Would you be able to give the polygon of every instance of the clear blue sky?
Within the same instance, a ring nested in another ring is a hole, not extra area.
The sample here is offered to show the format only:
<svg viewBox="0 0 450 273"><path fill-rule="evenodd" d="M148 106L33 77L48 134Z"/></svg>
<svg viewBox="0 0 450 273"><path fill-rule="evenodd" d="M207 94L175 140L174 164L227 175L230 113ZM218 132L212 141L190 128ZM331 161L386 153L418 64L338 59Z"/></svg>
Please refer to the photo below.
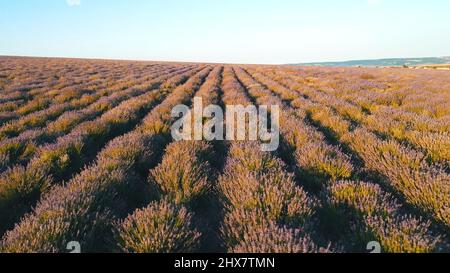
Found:
<svg viewBox="0 0 450 273"><path fill-rule="evenodd" d="M450 54L450 1L444 0L245 0L0 0L0 55L50 56L128 59L194 61L245 63L284 63L398 57L442 56Z"/></svg>

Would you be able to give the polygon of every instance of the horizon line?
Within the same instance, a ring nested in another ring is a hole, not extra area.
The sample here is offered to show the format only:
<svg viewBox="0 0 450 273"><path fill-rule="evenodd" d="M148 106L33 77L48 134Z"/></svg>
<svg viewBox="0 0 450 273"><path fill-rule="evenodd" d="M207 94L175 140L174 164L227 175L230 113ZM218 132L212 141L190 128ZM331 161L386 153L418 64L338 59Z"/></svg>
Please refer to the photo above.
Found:
<svg viewBox="0 0 450 273"><path fill-rule="evenodd" d="M391 57L360 59L333 60L325 61L301 62L279 63L271 63L273 64L265 63L240 63L212 61L207 62L203 61L191 61L157 60L144 59L130 58L120 58L98 57L80 57L58 56L29 55L4 55L0 53L0 57L31 58L58 59L88 60L112 61L137 62L148 62L171 63L184 63L201 64L234 65L255 65L278 66L305 65L312 64L340 63L366 61L389 60L407 59L411 59L442 58L450 58L450 54L441 56L429 56L407 57Z"/></svg>

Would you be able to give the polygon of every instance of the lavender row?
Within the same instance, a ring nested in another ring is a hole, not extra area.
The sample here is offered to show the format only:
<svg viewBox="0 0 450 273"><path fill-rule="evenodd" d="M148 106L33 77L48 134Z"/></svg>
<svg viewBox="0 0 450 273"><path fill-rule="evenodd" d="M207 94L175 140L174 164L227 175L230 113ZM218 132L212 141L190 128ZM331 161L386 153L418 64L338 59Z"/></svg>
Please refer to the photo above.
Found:
<svg viewBox="0 0 450 273"><path fill-rule="evenodd" d="M3 68L2 76L4 80L4 85L5 91L0 98L0 103L7 101L11 101L21 99L25 101L31 99L35 96L40 96L53 89L59 90L74 85L85 84L87 79L92 82L100 82L100 80L112 81L116 81L118 75L123 78L127 74L134 74L146 69L157 68L162 64L143 65L136 63L132 64L126 63L114 64L111 62L103 62L91 63L87 61L77 60L72 60L68 61L64 60L20 59L3 59L1 63Z"/></svg>
<svg viewBox="0 0 450 273"><path fill-rule="evenodd" d="M355 102L363 107L367 106L367 110L375 109L379 107L386 107L410 114L416 114L422 117L426 117L438 120L450 114L448 100L441 99L449 95L444 91L450 89L449 80L449 75L445 72L436 71L397 69L384 69L362 68L357 69L345 68L323 68L318 69L304 68L300 69L284 69L294 75L302 74L304 83L324 91L332 93L351 102Z"/></svg>
<svg viewBox="0 0 450 273"><path fill-rule="evenodd" d="M370 114L365 114L365 108L360 107L342 99L335 95L337 92L330 94L320 91L302 83L302 78L295 75L286 75L282 72L277 72L273 75L279 75L281 81L290 87L291 89L299 92L315 102L326 105L334 109L345 118L355 123L363 125L372 131L383 136L395 139L406 144L413 145L415 149L423 150L428 156L430 161L437 162L441 162L449 166L450 162L450 150L441 148L450 146L449 123L444 121L437 121L426 117L385 106L379 106L370 110ZM379 120L385 121L381 124Z"/></svg>
<svg viewBox="0 0 450 273"><path fill-rule="evenodd" d="M261 151L258 142L245 141L230 143L229 152L224 172L219 179L219 186L225 208L224 222L221 231L224 242L229 252L247 253L282 252L311 252L326 251L315 244L304 229L314 210L314 203L301 188L296 186L293 175L286 172L286 167L282 161L271 154ZM251 105L249 98L245 95L245 91L237 79L231 67L226 67L224 72L222 88L224 92L223 100L226 105L240 104Z"/></svg>
<svg viewBox="0 0 450 273"><path fill-rule="evenodd" d="M29 163L26 167L17 167L7 170L0 178L0 190L1 194L0 205L2 221L2 229L6 229L33 206L42 194L48 191L52 186L70 178L95 156L98 150L110 140L132 129L148 111L158 104L171 90L162 88L155 91L151 91L122 103L118 106L107 112L97 119L77 126L71 133L58 139L56 143L44 146ZM181 75L175 76L180 84L196 71L187 71ZM11 211L11 207L16 208Z"/></svg>
<svg viewBox="0 0 450 273"><path fill-rule="evenodd" d="M436 250L439 237L431 234L430 223L400 212L398 202L389 196L391 202L384 202L388 195L382 192L378 185L357 182L357 176L349 158L338 149L325 143L325 137L303 122L299 115L295 115L295 111L287 107L283 111L282 126L286 132L282 133L290 148L296 151L295 166L302 182L308 181L313 183L313 188L319 188L319 193L322 206L318 215L320 223L316 230L332 233L337 230L338 239L334 238L345 251L364 251L367 242L375 240L381 242L385 252L431 252ZM356 217L351 208L347 210L341 210L341 202L347 201L358 208L366 216L373 216L371 209L379 211L377 221L383 221L384 225L376 226L373 217L372 222L354 218ZM262 98L266 96L270 97L269 90L259 87L263 90L254 90L253 93ZM344 185L341 192L348 199L340 200L336 192L340 185ZM258 82L252 81L249 75L242 74L250 85L255 87ZM342 230L353 231L344 235L340 234ZM340 179L351 179L355 181L339 182ZM286 99L286 93L275 93ZM325 236L333 238L333 233Z"/></svg>
<svg viewBox="0 0 450 273"><path fill-rule="evenodd" d="M211 188L211 175L212 169L209 162L213 157L212 145L201 141L180 141L168 145L161 163L155 168L151 170L148 179L149 188L155 199L148 207L136 211L125 219L116 227L117 241L120 250L124 252L141 253L181 253L192 252L199 249L202 233L198 228L197 217L192 211L198 202L208 194ZM217 82L218 74L221 70L220 66L206 71L210 76L200 74L197 79L192 78L192 88L185 88L184 92L172 98L173 103L169 100L145 120L150 126L143 125L143 130L163 136L168 135L167 126L157 126L157 130L154 124L167 124L167 119L171 109L168 105L175 105L176 102L186 104L188 99L194 95L194 91L200 95L212 89ZM202 81L206 76L206 82Z"/></svg>
<svg viewBox="0 0 450 273"><path fill-rule="evenodd" d="M106 84L105 82L104 85L96 86L91 86L91 88L84 88L72 86L67 90L58 90L50 92L47 92L45 98L39 98L30 101L20 109L18 109L16 114L18 118L22 114L26 115L19 119L8 123L0 128L0 135L3 139L6 137L16 136L27 129L43 126L49 120L55 119L64 111L83 108L96 101L103 96L111 93L115 91L115 87L120 87L121 83L111 87L106 90L103 89ZM98 90L95 92L88 90ZM89 82L84 84L88 86ZM159 71L155 71L155 73L159 73Z"/></svg>
<svg viewBox="0 0 450 273"><path fill-rule="evenodd" d="M325 129L354 152L363 163L366 169L378 175L378 179L390 188L394 189L409 204L416 207L426 215L430 215L437 221L448 227L450 218L450 191L448 174L437 166L429 166L422 154L406 149L394 141L390 140L381 140L364 128L352 128L352 124L337 115L329 108L323 105L317 105L307 99L300 97L291 102L292 106L298 108L307 113L308 117ZM275 84L272 88L281 94L285 92L294 92Z"/></svg>
<svg viewBox="0 0 450 273"><path fill-rule="evenodd" d="M146 199L141 193L148 190L141 178L157 163L157 159L161 153L166 140L148 130L147 124L143 123L133 132L118 138L111 142L97 157L97 161L72 179L65 185L56 187L41 200L33 213L26 216L22 222L4 236L1 246L2 252L63 252L68 241L78 240L85 251L110 251L117 247L104 239L114 235L115 228L114 219L121 219L141 203L145 203ZM176 88L160 105L169 105L183 103L192 92L194 87L205 73L205 68L183 85ZM182 211L162 205L157 207L156 212L163 217L169 216L176 212L180 212L177 219L186 220ZM163 119L163 115L153 116L155 112L161 113L161 107L152 110L148 116L156 118L146 118L144 122L157 122L156 117ZM185 222L176 221L175 224L183 226ZM49 219L48 215L54 216ZM145 227L150 229L151 225Z"/></svg>
<svg viewBox="0 0 450 273"><path fill-rule="evenodd" d="M154 65L140 71L130 71L122 69L117 72L111 71L104 72L100 71L91 72L87 71L79 77L70 76L70 74L64 76L64 84L53 84L49 83L44 85L40 88L35 88L29 87L20 92L26 96L20 101L7 100L4 104L0 104L0 110L2 118L0 118L0 124L15 119L19 118L25 114L29 114L41 110L55 102L63 102L74 96L77 96L81 92L86 95L88 90L95 90L110 89L114 87L125 86L130 86L136 80L144 78L144 73L153 73L163 70L169 66L164 65ZM86 76L90 74L96 75L86 78ZM45 74L49 72L41 72ZM97 75L101 75L100 79ZM113 75L118 74L118 76Z"/></svg>
<svg viewBox="0 0 450 273"><path fill-rule="evenodd" d="M157 87L165 80L172 76L181 74L187 71L189 68L174 69L174 68L142 82L135 86L124 89L122 88L127 87L120 84L119 91L114 91L111 95L102 97L97 101L81 110L68 111L63 114L56 120L47 124L46 128L35 130L30 130L23 133L19 136L15 138L4 140L0 142L0 154L6 158L4 166L0 166L0 170L15 163L19 163L23 164L28 162L31 157L38 151L39 147L46 143L54 141L58 137L62 136L70 132L74 127L83 122L87 122L97 117L116 106L123 101L142 94Z"/></svg>
<svg viewBox="0 0 450 273"><path fill-rule="evenodd" d="M13 110L15 114L19 117L44 109L50 105L55 101L61 103L79 95L80 90L86 90L93 89L107 85L106 81L86 79L81 79L79 80L72 80L64 86L59 86L51 84L36 88L34 87L24 87L20 94L23 94L22 103L15 101L11 98L6 101L0 108L7 110ZM14 101L14 104L6 104Z"/></svg>

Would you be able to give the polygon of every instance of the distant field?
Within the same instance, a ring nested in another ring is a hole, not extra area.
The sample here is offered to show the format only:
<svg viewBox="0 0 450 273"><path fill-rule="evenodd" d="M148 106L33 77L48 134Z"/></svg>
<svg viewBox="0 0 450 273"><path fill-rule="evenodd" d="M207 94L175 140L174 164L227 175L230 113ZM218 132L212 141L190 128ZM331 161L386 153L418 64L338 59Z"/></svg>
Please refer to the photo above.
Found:
<svg viewBox="0 0 450 273"><path fill-rule="evenodd" d="M450 64L444 64L440 65L426 65L415 67L418 68L430 69L443 70L450 70Z"/></svg>
<svg viewBox="0 0 450 273"><path fill-rule="evenodd" d="M364 252L369 241L378 241L384 252L450 252L450 72L438 70L228 65L0 57L0 252L67 252L67 242L79 241L83 252ZM274 153L261 152L257 142L212 141L173 142L170 133L172 107L181 104L191 105L193 97L202 97L204 104L229 105L278 105L282 108L280 120L281 147Z"/></svg>
<svg viewBox="0 0 450 273"><path fill-rule="evenodd" d="M299 64L297 65L314 66L321 66L344 67L355 67L359 66L366 67L396 67L407 66L411 67L426 66L431 65L429 66L450 65L450 57L427 57L425 58L399 58L381 59L361 60L357 60L337 62L327 62L309 63Z"/></svg>

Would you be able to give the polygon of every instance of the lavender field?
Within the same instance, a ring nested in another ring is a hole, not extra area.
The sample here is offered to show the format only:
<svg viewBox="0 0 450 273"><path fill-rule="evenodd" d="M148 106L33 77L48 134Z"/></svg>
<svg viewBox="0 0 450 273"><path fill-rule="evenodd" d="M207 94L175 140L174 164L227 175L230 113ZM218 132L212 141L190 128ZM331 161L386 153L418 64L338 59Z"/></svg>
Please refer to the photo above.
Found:
<svg viewBox="0 0 450 273"><path fill-rule="evenodd" d="M372 241L380 242L382 252L405 253L450 252L450 72L445 70L394 68L350 68L172 63L63 59L0 57L0 252L68 252L67 243L78 241L83 252L170 253L204 252L235 253L278 253L367 252L367 244ZM180 104L191 105L194 97L201 97L204 104L226 105L277 105L281 108L279 149L274 152L261 152L258 141L173 141L171 131L173 107Z"/></svg>

